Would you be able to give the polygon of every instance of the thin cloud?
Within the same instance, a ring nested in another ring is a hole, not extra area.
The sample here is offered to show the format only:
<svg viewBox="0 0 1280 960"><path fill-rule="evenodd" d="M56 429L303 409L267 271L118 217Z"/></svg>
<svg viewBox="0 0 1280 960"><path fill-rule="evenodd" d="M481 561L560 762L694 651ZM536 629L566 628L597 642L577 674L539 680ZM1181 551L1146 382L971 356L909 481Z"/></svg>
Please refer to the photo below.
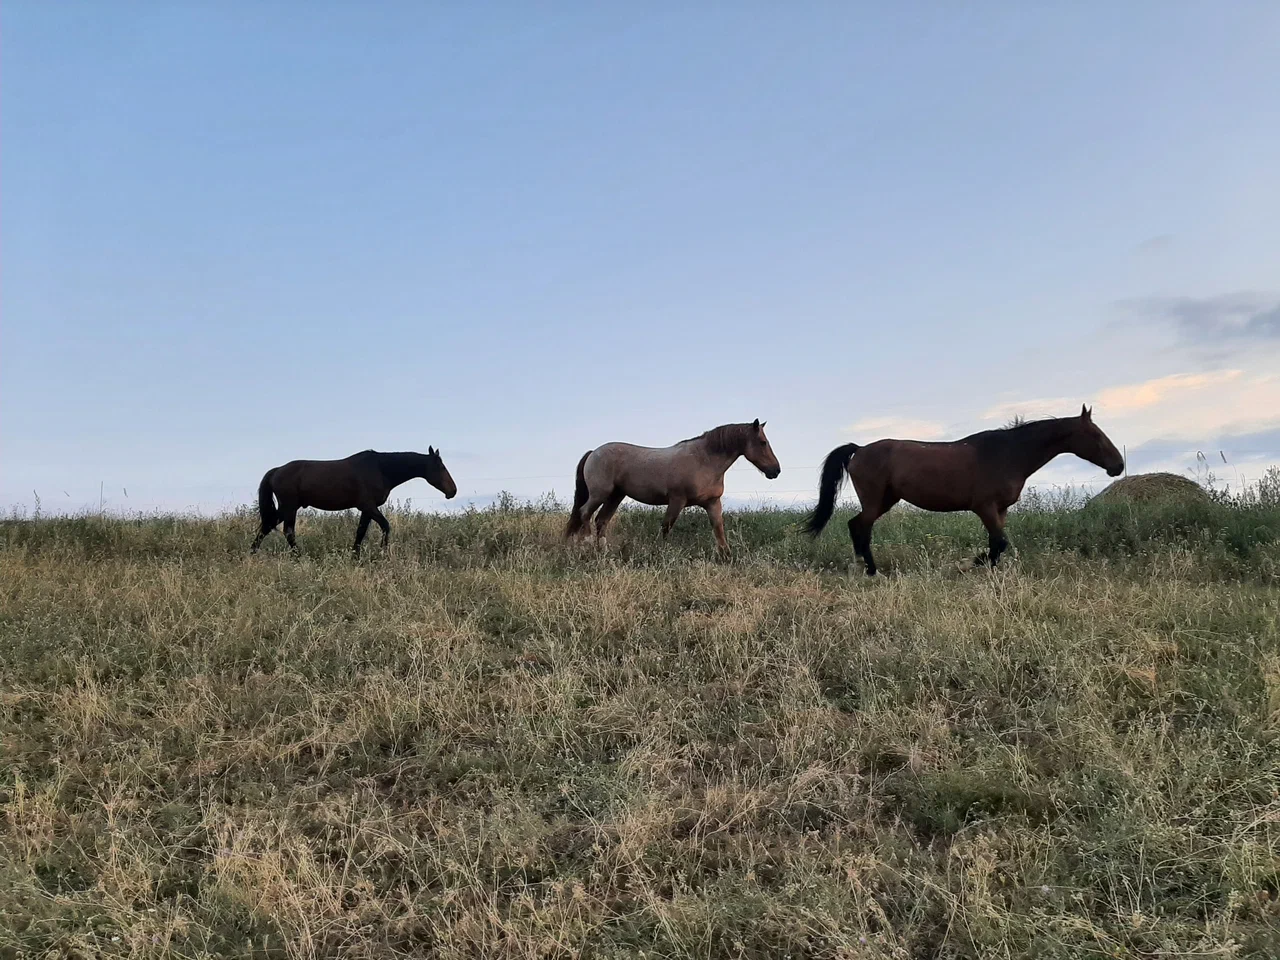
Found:
<svg viewBox="0 0 1280 960"><path fill-rule="evenodd" d="M1198 346L1221 346L1225 344L1280 343L1280 296L1244 291L1205 298L1183 297L1153 297L1123 302L1121 306L1140 319L1170 327L1183 343Z"/></svg>
<svg viewBox="0 0 1280 960"><path fill-rule="evenodd" d="M1173 245L1174 239L1173 235L1167 233L1148 238L1137 245L1134 250L1135 253L1141 255L1158 254L1168 249Z"/></svg>
<svg viewBox="0 0 1280 960"><path fill-rule="evenodd" d="M927 440L943 439L947 434L945 425L936 421L888 416L862 419L845 428L844 433L866 437L870 440L885 438Z"/></svg>
<svg viewBox="0 0 1280 960"><path fill-rule="evenodd" d="M1097 395L1097 404L1100 410L1118 415L1160 404L1175 394L1219 386L1239 378L1243 372L1239 368L1205 373L1175 374L1138 383L1105 389Z"/></svg>
<svg viewBox="0 0 1280 960"><path fill-rule="evenodd" d="M1083 402L1092 406L1099 415L1121 416L1166 403L1182 394L1219 387L1237 380L1244 374L1239 368L1203 373L1180 373L1139 382L1106 388L1097 393L1094 398L1074 399L1065 397L1035 398L1000 403L984 411L981 416L984 421L1006 422L1015 417L1071 416L1079 412L1079 405Z"/></svg>

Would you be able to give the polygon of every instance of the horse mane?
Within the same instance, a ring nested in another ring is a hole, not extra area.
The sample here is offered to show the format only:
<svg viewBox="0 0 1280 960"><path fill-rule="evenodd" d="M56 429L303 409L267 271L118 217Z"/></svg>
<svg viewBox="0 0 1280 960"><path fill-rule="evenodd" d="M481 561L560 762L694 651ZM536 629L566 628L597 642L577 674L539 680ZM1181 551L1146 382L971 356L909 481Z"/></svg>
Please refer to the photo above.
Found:
<svg viewBox="0 0 1280 960"><path fill-rule="evenodd" d="M1056 424L1061 424L1072 418L1065 418L1053 416L1047 416L1039 418L1027 418L1020 415L1016 415L1002 427L997 429L1004 431L1032 430Z"/></svg>
<svg viewBox="0 0 1280 960"><path fill-rule="evenodd" d="M1063 418L1051 416L1033 419L1027 419L1019 415L1014 417L1002 427L977 432L963 438L961 442L1005 442L1028 441L1040 439L1042 435L1056 432L1068 425L1073 418Z"/></svg>
<svg viewBox="0 0 1280 960"><path fill-rule="evenodd" d="M378 451L371 448L359 452L356 456L365 457L372 455L382 457L429 457L429 454L418 451Z"/></svg>
<svg viewBox="0 0 1280 960"><path fill-rule="evenodd" d="M679 442L682 444L705 440L709 451L718 454L731 454L740 453L746 448L747 432L752 424L736 423L721 425L710 429L697 436Z"/></svg>

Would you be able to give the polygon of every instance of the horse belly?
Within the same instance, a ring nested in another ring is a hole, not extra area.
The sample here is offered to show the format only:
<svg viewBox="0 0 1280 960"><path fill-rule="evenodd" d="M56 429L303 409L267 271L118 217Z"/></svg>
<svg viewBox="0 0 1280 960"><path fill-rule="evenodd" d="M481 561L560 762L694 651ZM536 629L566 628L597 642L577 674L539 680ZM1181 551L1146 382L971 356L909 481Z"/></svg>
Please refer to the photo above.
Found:
<svg viewBox="0 0 1280 960"><path fill-rule="evenodd" d="M669 496L664 493L650 490L644 490L633 492L625 487L623 487L624 493L632 499L645 504L653 506L663 506L668 504L669 500Z"/></svg>
<svg viewBox="0 0 1280 960"><path fill-rule="evenodd" d="M612 488L619 490L632 499L648 505L659 506L668 504L671 495L673 464L669 451L658 448L647 448L624 444L615 444L609 452L613 475Z"/></svg>
<svg viewBox="0 0 1280 960"><path fill-rule="evenodd" d="M936 512L952 512L972 509L973 479L970 465L960 451L912 450L914 456L902 457L895 463L891 484L893 493L905 501L923 509Z"/></svg>
<svg viewBox="0 0 1280 960"><path fill-rule="evenodd" d="M918 489L910 488L906 491L899 493L901 499L919 508L934 512L956 512L970 509L970 498L959 493L950 493L922 487Z"/></svg>
<svg viewBox="0 0 1280 960"><path fill-rule="evenodd" d="M651 479L635 476L632 471L627 471L619 478L618 487L624 494L632 499L645 504L654 506L665 505L669 502L669 490L663 485Z"/></svg>
<svg viewBox="0 0 1280 960"><path fill-rule="evenodd" d="M342 479L326 482L320 478L302 486L299 505L327 511L338 511L360 506L359 499L358 485L350 481Z"/></svg>

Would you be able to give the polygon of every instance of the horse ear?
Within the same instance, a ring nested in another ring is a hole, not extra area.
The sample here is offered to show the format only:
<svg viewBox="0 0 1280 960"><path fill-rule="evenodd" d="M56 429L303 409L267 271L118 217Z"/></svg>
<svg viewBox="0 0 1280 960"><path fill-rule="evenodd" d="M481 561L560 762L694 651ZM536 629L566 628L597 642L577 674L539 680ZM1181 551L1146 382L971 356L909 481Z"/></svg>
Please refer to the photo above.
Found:
<svg viewBox="0 0 1280 960"><path fill-rule="evenodd" d="M764 428L763 427L767 425L767 421L761 421L759 425L762 430Z"/></svg>
<svg viewBox="0 0 1280 960"><path fill-rule="evenodd" d="M433 446L429 446L429 455L436 455L437 453L436 449Z"/></svg>
<svg viewBox="0 0 1280 960"><path fill-rule="evenodd" d="M1081 417L1086 420L1090 419L1091 411L1082 403Z"/></svg>
<svg viewBox="0 0 1280 960"><path fill-rule="evenodd" d="M761 427L761 422L757 417L752 424L753 428L758 429Z"/></svg>

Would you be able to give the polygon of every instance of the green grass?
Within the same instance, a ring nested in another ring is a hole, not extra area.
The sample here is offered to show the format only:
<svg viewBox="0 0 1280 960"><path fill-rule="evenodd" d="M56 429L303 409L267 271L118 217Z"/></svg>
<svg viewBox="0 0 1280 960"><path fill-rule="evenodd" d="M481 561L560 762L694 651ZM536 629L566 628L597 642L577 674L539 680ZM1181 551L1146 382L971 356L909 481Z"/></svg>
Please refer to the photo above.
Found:
<svg viewBox="0 0 1280 960"><path fill-rule="evenodd" d="M868 579L853 564L842 512L816 543L796 532L797 514L763 511L727 516L734 563L716 563L706 518L692 510L664 546L654 511L623 511L608 553L561 545L562 514L519 505L453 517L393 513L393 554L349 558L353 518L306 516L298 523L303 560L291 561L278 534L250 559L251 517L12 519L0 526L0 957L1277 957L1280 946L1280 508L1258 500L1169 509L1023 510L1009 519L1015 554L994 573L968 566L985 539L976 517L897 511L876 527L877 557L888 576Z"/></svg>

